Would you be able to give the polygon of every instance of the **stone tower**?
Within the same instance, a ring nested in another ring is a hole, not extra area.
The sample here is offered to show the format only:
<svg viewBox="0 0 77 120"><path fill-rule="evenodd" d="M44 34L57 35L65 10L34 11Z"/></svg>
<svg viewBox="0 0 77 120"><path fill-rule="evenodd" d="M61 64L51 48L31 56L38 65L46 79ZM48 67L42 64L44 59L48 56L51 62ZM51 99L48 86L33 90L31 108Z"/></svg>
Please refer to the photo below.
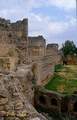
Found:
<svg viewBox="0 0 77 120"><path fill-rule="evenodd" d="M19 62L22 63L26 63L26 62L28 58L28 19L23 19L23 20L12 23L8 20L6 20L2 18L0 18L0 47L3 52L0 52L0 56L3 57L7 56L8 57L9 57L8 53L9 53L11 48L12 52L13 50L17 50L16 51L18 54Z"/></svg>
<svg viewBox="0 0 77 120"><path fill-rule="evenodd" d="M61 60L61 55L59 53L58 44L56 44L52 43L54 44L49 44L47 45L46 54L52 56L52 63L55 64L59 64L60 58Z"/></svg>
<svg viewBox="0 0 77 120"><path fill-rule="evenodd" d="M37 36L35 37L28 37L29 41L29 53L32 58L37 58L40 57L38 58L45 56L45 54L46 50L45 52L46 46L46 41L43 36Z"/></svg>
<svg viewBox="0 0 77 120"><path fill-rule="evenodd" d="M11 25L13 30L14 30L17 37L16 44L17 47L19 51L20 62L22 63L26 63L28 60L28 45L29 47L28 43L29 45L28 38L28 19L24 19L21 21L17 21L16 23L12 23Z"/></svg>

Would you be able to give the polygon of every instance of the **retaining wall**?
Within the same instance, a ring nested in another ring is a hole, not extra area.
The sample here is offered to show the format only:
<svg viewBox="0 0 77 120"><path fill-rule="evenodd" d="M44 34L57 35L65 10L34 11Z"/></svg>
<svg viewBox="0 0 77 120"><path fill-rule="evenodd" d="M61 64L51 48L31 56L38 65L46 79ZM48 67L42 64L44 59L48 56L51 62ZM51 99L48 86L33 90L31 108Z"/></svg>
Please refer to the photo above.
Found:
<svg viewBox="0 0 77 120"><path fill-rule="evenodd" d="M45 90L44 88L36 87L35 90L35 94L34 101L36 109L38 109L42 110L42 111L50 114L50 115L63 117L64 116L70 118L70 120L77 120L77 94L67 95L60 94L56 92Z"/></svg>

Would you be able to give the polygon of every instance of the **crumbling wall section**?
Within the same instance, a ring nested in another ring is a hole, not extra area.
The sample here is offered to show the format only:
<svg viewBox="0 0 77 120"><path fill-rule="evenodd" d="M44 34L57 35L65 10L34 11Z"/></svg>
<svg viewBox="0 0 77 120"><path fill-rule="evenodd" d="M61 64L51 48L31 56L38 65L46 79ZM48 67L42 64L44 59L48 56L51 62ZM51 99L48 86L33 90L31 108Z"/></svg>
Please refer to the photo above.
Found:
<svg viewBox="0 0 77 120"><path fill-rule="evenodd" d="M32 89L31 78L29 78L28 74L30 74L29 72L29 68L26 68L26 70L21 68L19 72L19 68L17 71L7 75L8 74L0 74L0 119L7 120L20 120L24 119L28 120L37 119L46 120L43 116L38 113L37 112L34 108L31 103L32 103L32 97L30 96L33 96ZM23 72L20 72L21 71Z"/></svg>
<svg viewBox="0 0 77 120"><path fill-rule="evenodd" d="M53 64L59 64L61 61L61 56L60 52L58 48L58 44L48 44L46 49L46 53L47 55L51 55L52 56L52 60L51 58Z"/></svg>
<svg viewBox="0 0 77 120"><path fill-rule="evenodd" d="M52 91L47 90L42 87L42 88L37 86L35 89L35 93L34 98L35 102L33 103L35 103L35 107L38 109L42 110L42 112L46 112L50 114L52 116L58 117L59 119L59 116L61 120L63 119L67 119L76 120L77 118L77 93L72 94L70 95L66 95L62 94Z"/></svg>
<svg viewBox="0 0 77 120"><path fill-rule="evenodd" d="M28 37L29 41L29 54L32 59L34 59L38 57L42 57L45 56L46 50L45 52L46 46L46 40L42 37L44 36L37 36L35 37Z"/></svg>
<svg viewBox="0 0 77 120"><path fill-rule="evenodd" d="M0 18L0 45L2 48L1 47L2 51L5 45L5 48L4 52L5 53L1 52L2 54L6 53L8 50L9 49L8 46L11 48L13 46L15 46L16 50L16 51L18 54L19 59L20 63L26 63L28 56L28 19L23 19L22 21L18 21L14 23L12 23L8 20L7 20ZM5 55L0 55L3 57ZM5 54L6 57L8 55L6 54Z"/></svg>
<svg viewBox="0 0 77 120"><path fill-rule="evenodd" d="M50 77L53 76L54 72L54 65L53 65L51 60L51 56L43 56L45 57L41 57L39 58L34 60L32 64L32 70L34 74L34 78L36 85L43 85L47 83L48 81L49 79L50 81ZM33 70L33 68L34 68L34 69Z"/></svg>

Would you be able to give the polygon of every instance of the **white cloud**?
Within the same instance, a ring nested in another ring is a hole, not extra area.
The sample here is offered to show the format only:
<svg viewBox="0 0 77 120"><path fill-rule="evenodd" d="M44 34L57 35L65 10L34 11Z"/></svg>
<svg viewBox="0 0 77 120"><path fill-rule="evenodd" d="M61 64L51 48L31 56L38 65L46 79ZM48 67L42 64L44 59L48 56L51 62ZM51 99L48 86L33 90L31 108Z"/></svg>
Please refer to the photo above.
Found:
<svg viewBox="0 0 77 120"><path fill-rule="evenodd" d="M76 7L76 0L48 0L49 4L55 6L59 8L62 8L66 10L75 9Z"/></svg>
<svg viewBox="0 0 77 120"><path fill-rule="evenodd" d="M65 10L69 10L77 8L76 7L76 0L22 0L26 2L24 3L27 4L29 8L30 9L35 8L39 8L41 6L53 6L64 9Z"/></svg>
<svg viewBox="0 0 77 120"><path fill-rule="evenodd" d="M21 18L29 15L30 13L31 11L32 13L33 8L37 8L49 6L50 7L54 6L60 8L58 9L63 9L67 11L70 11L71 13L72 9L75 9L76 5L76 0L7 0L7 2L6 4L6 0L0 0L0 16L11 18L10 16L14 16L16 19L18 17L19 20L19 16Z"/></svg>
<svg viewBox="0 0 77 120"><path fill-rule="evenodd" d="M57 36L62 36L66 32L68 32L68 34L71 34L68 31L74 27L75 29L76 24L76 20L75 18L70 16L67 13L67 20L69 21L64 22L64 20L60 21L53 21L51 17L53 16L42 15L44 14L42 12L38 14L36 14L32 11L34 7L35 8L45 7L44 8L47 6L50 7L54 6L60 9L64 9L67 12L72 12L73 8L74 10L76 6L75 4L75 0L7 0L8 1L7 3L9 4L6 4L5 0L3 0L1 0L0 3L3 2L3 5L0 4L0 16L6 18L8 18L12 20L22 19L24 17L28 17L29 19L29 35L44 35L44 37L49 38L54 38L54 42L56 37L58 39L59 37Z"/></svg>
<svg viewBox="0 0 77 120"><path fill-rule="evenodd" d="M29 26L30 34L36 35L37 34L51 35L49 34L54 35L58 35L63 33L72 27L75 27L76 23L76 19L72 17L69 19L70 20L65 22L61 21L54 21L48 16L44 16L40 15L30 14L29 21Z"/></svg>
<svg viewBox="0 0 77 120"><path fill-rule="evenodd" d="M76 43L76 29L75 31L76 27L76 19L72 17L69 17L69 18L66 22L62 21L54 21L48 16L37 15L32 13L31 13L29 17L29 36L33 36L42 35L48 40L46 41L50 43L51 42L59 43L61 46L61 43L68 39L73 40L75 40Z"/></svg>

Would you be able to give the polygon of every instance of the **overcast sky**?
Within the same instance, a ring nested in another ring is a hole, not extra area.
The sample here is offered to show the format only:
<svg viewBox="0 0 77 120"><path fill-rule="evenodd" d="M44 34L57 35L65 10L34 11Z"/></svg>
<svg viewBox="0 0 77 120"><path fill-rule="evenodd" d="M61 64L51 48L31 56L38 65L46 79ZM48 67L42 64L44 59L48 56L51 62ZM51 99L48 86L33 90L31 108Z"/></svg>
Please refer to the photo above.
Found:
<svg viewBox="0 0 77 120"><path fill-rule="evenodd" d="M28 18L29 20L29 35L33 36L42 35L47 39L47 43L59 43L60 45L66 40L73 40L77 45L77 34L76 15L76 5L75 0L0 0L0 16L5 18L10 19L13 21L20 20L18 19Z"/></svg>

